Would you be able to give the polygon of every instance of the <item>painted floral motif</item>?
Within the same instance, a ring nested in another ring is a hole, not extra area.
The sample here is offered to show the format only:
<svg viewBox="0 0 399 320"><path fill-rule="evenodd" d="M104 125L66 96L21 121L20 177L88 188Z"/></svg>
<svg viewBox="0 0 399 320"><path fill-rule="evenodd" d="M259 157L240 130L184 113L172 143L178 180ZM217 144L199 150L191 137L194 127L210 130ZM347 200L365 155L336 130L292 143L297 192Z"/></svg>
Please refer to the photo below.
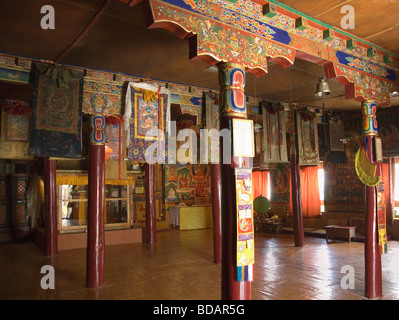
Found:
<svg viewBox="0 0 399 320"><path fill-rule="evenodd" d="M354 84L354 90L355 98L362 98L365 100L372 100L376 101L379 105L389 105L390 98L389 95L390 90L392 90L392 84L388 82L381 80L377 78L347 67L338 64L334 65L335 72L336 78L342 77L346 78L350 82Z"/></svg>
<svg viewBox="0 0 399 320"><path fill-rule="evenodd" d="M188 31L198 35L197 51L197 55L209 55L219 61L228 61L240 63L246 67L253 69L260 69L267 73L267 58L283 57L293 64L295 57L295 50L274 41L267 41L275 30L267 29L267 25L259 25L260 29L264 28L261 33L267 37L254 36L253 34L227 26L219 22L191 15L187 15L184 11L171 10L163 5L155 5L154 12L155 16L155 20L167 20L176 23ZM199 2L195 3L198 7Z"/></svg>
<svg viewBox="0 0 399 320"><path fill-rule="evenodd" d="M346 40L336 35L332 41L325 41L322 36L323 30L310 26L303 30L295 29L295 19L283 13L279 12L273 17L267 17L263 15L262 6L250 0L238 0L234 1L224 0L180 0L190 6L193 10L209 17L215 18L226 23L230 23L235 26L241 29L256 33L261 36L265 37L272 35L266 31L272 30L271 28L264 30L260 27L266 23L270 26L289 32L290 35L298 35L304 39L309 39L340 51L349 53L359 58L384 64L383 55L378 53L371 58L367 56L367 49L363 46L357 46L355 50L346 49ZM395 61L390 65L397 69L399 62ZM279 41L279 38L270 38L274 40ZM283 43L287 45L292 43Z"/></svg>
<svg viewBox="0 0 399 320"><path fill-rule="evenodd" d="M348 66L361 70L368 73L383 77L387 77L389 74L386 68L377 65L361 59L353 57L345 57L348 62Z"/></svg>

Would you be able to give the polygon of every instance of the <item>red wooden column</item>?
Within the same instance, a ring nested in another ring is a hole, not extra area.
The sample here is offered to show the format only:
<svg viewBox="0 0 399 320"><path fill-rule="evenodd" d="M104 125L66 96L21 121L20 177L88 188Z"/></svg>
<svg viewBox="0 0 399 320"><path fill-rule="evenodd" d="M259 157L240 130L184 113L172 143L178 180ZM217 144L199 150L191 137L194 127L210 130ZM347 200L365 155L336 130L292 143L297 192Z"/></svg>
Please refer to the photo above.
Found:
<svg viewBox="0 0 399 320"><path fill-rule="evenodd" d="M221 171L220 164L211 164L212 174L212 204L213 226L213 234L214 256L214 263L221 263L221 191Z"/></svg>
<svg viewBox="0 0 399 320"><path fill-rule="evenodd" d="M237 214L236 191L235 168L250 167L249 158L233 157L233 146L231 142L233 141L233 129L232 124L234 118L247 118L245 93L244 92L245 80L245 71L243 67L239 65L231 63L220 63L218 66L220 90L220 130L228 129L230 133L230 149L226 150L224 140L221 146L221 176L222 186L221 204L222 210L221 214L222 236L221 249L222 247L221 262L221 300L251 300L251 282L247 281L237 281ZM231 159L231 163L224 163L225 158Z"/></svg>
<svg viewBox="0 0 399 320"><path fill-rule="evenodd" d="M53 256L58 254L58 242L57 219L57 203L56 180L56 160L50 160L49 158L45 158L44 169L44 179L45 201L45 254L48 256Z"/></svg>
<svg viewBox="0 0 399 320"><path fill-rule="evenodd" d="M155 200L154 177L154 164L145 163L144 168L145 166L145 181L146 203L146 236L145 240L147 244L152 244L156 243L156 207Z"/></svg>
<svg viewBox="0 0 399 320"><path fill-rule="evenodd" d="M377 299L382 297L382 279L381 256L378 249L378 236L377 205L377 194L376 187L372 187L366 186L366 198L365 203L366 207L365 212L366 216L365 221L366 226L365 243L365 297L371 299ZM369 161L374 163L374 137L378 135L378 127L376 119L376 115L377 107L375 102L371 101L362 101L363 125L363 133L365 140L366 153Z"/></svg>
<svg viewBox="0 0 399 320"><path fill-rule="evenodd" d="M86 280L86 286L89 288L95 288L102 287L104 282L104 262L105 258L104 219L105 195L105 140L104 136L105 118L101 115L96 115L91 117L91 128L92 130L90 138L89 155L88 189L88 205L87 228L87 257Z"/></svg>
<svg viewBox="0 0 399 320"><path fill-rule="evenodd" d="M294 108L293 113L293 123L292 146L290 160L292 193L291 197L292 201L293 215L294 239L295 247L304 247L304 236L303 217L302 212L301 189L301 182L299 161L298 152L297 129L297 112Z"/></svg>

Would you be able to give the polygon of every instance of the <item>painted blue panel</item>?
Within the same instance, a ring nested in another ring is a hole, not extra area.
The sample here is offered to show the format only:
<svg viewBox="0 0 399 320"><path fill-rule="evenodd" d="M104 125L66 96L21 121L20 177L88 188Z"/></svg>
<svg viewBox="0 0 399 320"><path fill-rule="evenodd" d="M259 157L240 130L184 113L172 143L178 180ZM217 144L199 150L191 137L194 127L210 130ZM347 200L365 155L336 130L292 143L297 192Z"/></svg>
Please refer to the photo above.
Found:
<svg viewBox="0 0 399 320"><path fill-rule="evenodd" d="M190 100L192 104L197 106L202 105L202 97L194 97L194 96L190 98Z"/></svg>
<svg viewBox="0 0 399 320"><path fill-rule="evenodd" d="M392 81L396 81L396 75L394 71L379 65L357 57L351 55L341 51L337 51L336 56L340 63L347 66L379 77Z"/></svg>

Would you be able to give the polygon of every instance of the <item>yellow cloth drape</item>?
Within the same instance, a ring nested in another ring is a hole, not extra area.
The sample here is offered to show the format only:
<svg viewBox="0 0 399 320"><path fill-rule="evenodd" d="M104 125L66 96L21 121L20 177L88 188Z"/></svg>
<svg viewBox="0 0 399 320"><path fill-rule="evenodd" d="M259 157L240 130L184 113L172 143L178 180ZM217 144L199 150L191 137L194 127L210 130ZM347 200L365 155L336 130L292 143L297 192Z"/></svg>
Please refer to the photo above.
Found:
<svg viewBox="0 0 399 320"><path fill-rule="evenodd" d="M144 100L148 103L150 103L150 101L156 101L158 98L158 92L155 92L151 90L142 89L143 97Z"/></svg>
<svg viewBox="0 0 399 320"><path fill-rule="evenodd" d="M86 175L78 176L80 175L57 175L56 180L56 184L59 185L88 185L88 176ZM126 179L105 179L105 184L108 185L129 185L134 184L134 179L133 177L129 177Z"/></svg>
<svg viewBox="0 0 399 320"><path fill-rule="evenodd" d="M366 151L364 148L360 148L357 153L355 159L355 168L358 176L361 181L367 186L376 186L380 183L381 179L381 177L380 176L376 176L377 165L374 164L369 161L367 157Z"/></svg>

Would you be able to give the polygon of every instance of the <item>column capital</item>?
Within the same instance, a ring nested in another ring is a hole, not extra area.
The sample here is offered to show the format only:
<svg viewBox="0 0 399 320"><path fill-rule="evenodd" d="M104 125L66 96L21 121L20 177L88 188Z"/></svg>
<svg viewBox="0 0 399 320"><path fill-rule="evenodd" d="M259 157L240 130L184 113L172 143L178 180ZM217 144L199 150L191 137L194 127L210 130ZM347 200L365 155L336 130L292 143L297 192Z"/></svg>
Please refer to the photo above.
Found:
<svg viewBox="0 0 399 320"><path fill-rule="evenodd" d="M217 65L218 69L218 76L220 88L220 117L236 117L247 118L246 99L244 91L245 85L245 67L236 63L225 62Z"/></svg>
<svg viewBox="0 0 399 320"><path fill-rule="evenodd" d="M366 100L362 102L361 107L362 112L363 116L363 135L367 137L372 136L378 136L378 124L376 119L377 105L375 101L370 100Z"/></svg>
<svg viewBox="0 0 399 320"><path fill-rule="evenodd" d="M95 114L97 115L92 115L90 119L90 126L91 130L90 137L90 145L105 145L105 136L104 132L105 124L105 119L104 115L100 114Z"/></svg>

